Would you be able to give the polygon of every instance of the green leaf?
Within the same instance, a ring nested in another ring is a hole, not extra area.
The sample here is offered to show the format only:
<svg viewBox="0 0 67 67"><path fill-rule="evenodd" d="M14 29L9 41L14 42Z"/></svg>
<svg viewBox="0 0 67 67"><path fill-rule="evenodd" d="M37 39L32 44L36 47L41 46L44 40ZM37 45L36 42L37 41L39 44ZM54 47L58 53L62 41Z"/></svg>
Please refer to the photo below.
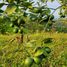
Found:
<svg viewBox="0 0 67 67"><path fill-rule="evenodd" d="M23 2L22 4L23 6L28 8L32 8L32 3L30 2Z"/></svg>
<svg viewBox="0 0 67 67"><path fill-rule="evenodd" d="M37 15L33 14L30 14L30 19L33 21L37 19Z"/></svg>
<svg viewBox="0 0 67 67"><path fill-rule="evenodd" d="M12 3L16 0L5 0L9 3Z"/></svg>
<svg viewBox="0 0 67 67"><path fill-rule="evenodd" d="M40 64L42 61L42 59L38 57L33 57L34 61L36 64Z"/></svg>
<svg viewBox="0 0 67 67"><path fill-rule="evenodd" d="M35 56L39 56L43 54L44 52L44 50L42 49L38 50L34 55Z"/></svg>
<svg viewBox="0 0 67 67"><path fill-rule="evenodd" d="M9 15L15 12L16 8L17 8L16 5L12 4L10 5L8 5L5 11L5 13L7 13Z"/></svg>
<svg viewBox="0 0 67 67"><path fill-rule="evenodd" d="M24 28L23 27L23 32L26 33L30 32L29 31L28 29Z"/></svg>
<svg viewBox="0 0 67 67"><path fill-rule="evenodd" d="M42 2L46 2L47 0L41 0ZM48 0L48 1L53 2L55 0Z"/></svg>
<svg viewBox="0 0 67 67"><path fill-rule="evenodd" d="M41 0L42 2L46 2L46 0Z"/></svg>
<svg viewBox="0 0 67 67"><path fill-rule="evenodd" d="M47 1L53 2L55 0L49 0Z"/></svg>
<svg viewBox="0 0 67 67"><path fill-rule="evenodd" d="M0 13L3 13L4 11L0 9Z"/></svg>
<svg viewBox="0 0 67 67"><path fill-rule="evenodd" d="M0 3L0 9L4 4L5 3Z"/></svg>

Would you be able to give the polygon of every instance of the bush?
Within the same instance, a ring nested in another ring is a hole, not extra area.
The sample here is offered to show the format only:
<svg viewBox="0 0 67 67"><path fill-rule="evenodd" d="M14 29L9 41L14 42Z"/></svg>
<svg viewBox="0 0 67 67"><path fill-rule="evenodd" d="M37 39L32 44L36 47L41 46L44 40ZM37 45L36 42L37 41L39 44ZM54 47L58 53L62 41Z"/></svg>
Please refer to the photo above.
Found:
<svg viewBox="0 0 67 67"><path fill-rule="evenodd" d="M67 33L67 25L66 21L58 21L54 23L52 27L55 31Z"/></svg>
<svg viewBox="0 0 67 67"><path fill-rule="evenodd" d="M12 32L12 28L11 27L9 27L9 25L10 23L8 21L6 21L6 18L4 18L2 19L2 17L0 17L0 32L1 34L5 34L6 32L10 32L11 33ZM5 21L4 20L5 20ZM5 21L6 21L6 22Z"/></svg>

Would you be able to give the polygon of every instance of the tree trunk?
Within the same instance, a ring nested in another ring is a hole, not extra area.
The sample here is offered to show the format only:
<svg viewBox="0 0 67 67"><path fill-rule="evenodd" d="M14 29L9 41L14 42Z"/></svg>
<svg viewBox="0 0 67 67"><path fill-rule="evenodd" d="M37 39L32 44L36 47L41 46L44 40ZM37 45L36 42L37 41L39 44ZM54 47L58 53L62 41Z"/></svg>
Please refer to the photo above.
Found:
<svg viewBox="0 0 67 67"><path fill-rule="evenodd" d="M16 37L18 44L24 43L23 42L23 36L24 38L23 32L21 35Z"/></svg>
<svg viewBox="0 0 67 67"><path fill-rule="evenodd" d="M19 42L20 44L23 43L23 36L24 38L23 32L20 36L20 41Z"/></svg>

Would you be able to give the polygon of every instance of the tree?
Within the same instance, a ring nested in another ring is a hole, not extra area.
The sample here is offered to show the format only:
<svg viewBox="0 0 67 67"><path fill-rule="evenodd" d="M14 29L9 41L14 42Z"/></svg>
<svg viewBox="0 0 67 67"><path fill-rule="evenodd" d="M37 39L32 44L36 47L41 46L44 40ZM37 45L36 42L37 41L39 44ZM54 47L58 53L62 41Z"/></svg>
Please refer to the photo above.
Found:
<svg viewBox="0 0 67 67"><path fill-rule="evenodd" d="M25 24L29 22L29 21L34 22L34 21L38 23L46 22L44 23L46 23L46 27L44 28L46 28L52 25L53 24L49 21L52 21L54 18L53 14L57 9L62 8L60 10L65 12L61 12L65 14L66 14L67 10L67 9L66 5L67 7L66 3L67 5L67 0L59 0L59 1L61 5L61 6L55 9L49 8L47 6L47 2L49 1L53 2L55 0L39 0L37 3L38 6L37 7L33 6L33 3L35 3L31 0L3 0L2 4L1 2L0 4L0 8L4 5L7 5L7 7L5 11L3 11L0 9L0 13L4 16L2 17L7 17L8 21L9 19L10 25L10 26L14 27L14 30L12 30L16 33L19 33L17 32L21 33L21 38L20 38L23 43L23 39L24 31L23 30L25 26ZM55 11L51 14L51 9ZM61 16L64 17L64 16L65 15ZM31 13L26 13L29 12Z"/></svg>
<svg viewBox="0 0 67 67"><path fill-rule="evenodd" d="M23 29L25 22L26 24L26 18L28 18L24 15L26 14L26 10L32 7L32 2L30 2L26 0L5 0L7 1L3 0L5 1L2 3L0 3L0 9L3 5L7 5L7 7L5 11L3 12L2 11L1 9L2 14L3 13L3 17L7 17L8 19L10 23L11 21L10 26L14 27L14 30L12 30L16 33L18 33L18 30L20 34L21 32L21 39L23 43Z"/></svg>

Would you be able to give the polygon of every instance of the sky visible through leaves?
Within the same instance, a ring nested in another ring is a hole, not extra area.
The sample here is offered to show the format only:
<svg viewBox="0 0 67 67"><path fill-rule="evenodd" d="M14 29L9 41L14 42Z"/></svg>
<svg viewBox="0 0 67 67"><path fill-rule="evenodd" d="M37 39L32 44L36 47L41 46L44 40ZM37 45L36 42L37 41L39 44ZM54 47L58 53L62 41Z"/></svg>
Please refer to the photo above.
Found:
<svg viewBox="0 0 67 67"><path fill-rule="evenodd" d="M55 0L55 1L51 3L52 2L48 2L47 4L49 8L56 8L61 5L56 1L58 0ZM57 10L54 14L56 19L57 18L59 17L58 12L60 10ZM2 9L5 10L5 8L8 6L3 6ZM36 0L32 0L36 2L38 1ZM0 0L1 3L3 1L1 0ZM52 11L53 13L53 10Z"/></svg>

